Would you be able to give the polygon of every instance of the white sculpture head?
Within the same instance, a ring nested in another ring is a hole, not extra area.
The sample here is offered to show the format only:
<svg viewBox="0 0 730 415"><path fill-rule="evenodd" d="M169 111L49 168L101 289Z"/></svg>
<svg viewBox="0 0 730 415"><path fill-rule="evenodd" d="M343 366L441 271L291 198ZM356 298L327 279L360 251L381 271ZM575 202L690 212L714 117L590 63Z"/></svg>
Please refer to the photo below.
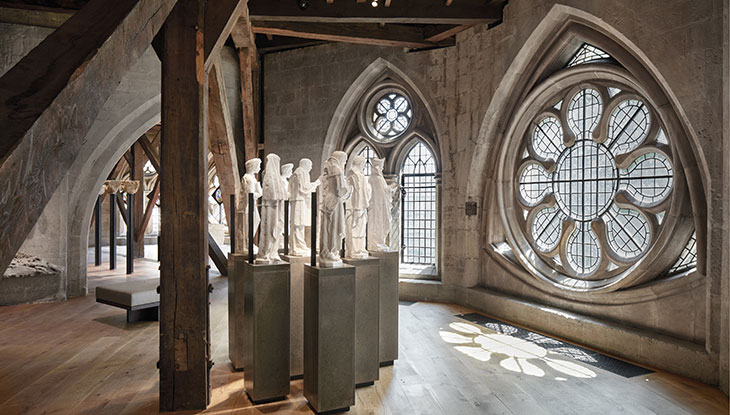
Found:
<svg viewBox="0 0 730 415"><path fill-rule="evenodd" d="M258 158L254 158L249 160L245 162L246 172L249 174L255 174L260 172L261 168L261 159Z"/></svg>
<svg viewBox="0 0 730 415"><path fill-rule="evenodd" d="M288 163L281 166L281 175L283 179L289 179L292 175L294 165L292 163Z"/></svg>
<svg viewBox="0 0 730 415"><path fill-rule="evenodd" d="M363 173L363 170L366 160L363 156L355 156L352 160L351 170L361 174Z"/></svg>
<svg viewBox="0 0 730 415"><path fill-rule="evenodd" d="M377 158L371 158L371 168L374 176L375 175L382 175L383 171L384 161L384 159L375 157Z"/></svg>
<svg viewBox="0 0 730 415"><path fill-rule="evenodd" d="M338 162L339 163L341 168L344 170L346 164L347 158L347 153L346 153L342 151L334 151L332 155Z"/></svg>
<svg viewBox="0 0 730 415"><path fill-rule="evenodd" d="M311 172L312 166L312 162L309 158L304 158L300 160L299 164L299 168L301 168L307 173Z"/></svg>

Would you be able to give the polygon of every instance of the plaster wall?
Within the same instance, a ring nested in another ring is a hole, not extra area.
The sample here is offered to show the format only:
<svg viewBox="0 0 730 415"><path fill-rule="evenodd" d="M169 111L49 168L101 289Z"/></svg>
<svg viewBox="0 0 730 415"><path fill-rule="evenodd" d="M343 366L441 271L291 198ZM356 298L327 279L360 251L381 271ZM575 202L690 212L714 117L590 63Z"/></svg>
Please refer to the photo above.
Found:
<svg viewBox="0 0 730 415"><path fill-rule="evenodd" d="M726 360L718 364L725 342L721 324L722 281L728 278L721 268L723 256L723 199L728 185L723 170L723 102L723 1L667 1L549 1L523 0L510 2L505 11L503 23L492 29L480 25L458 35L456 47L408 53L400 49L359 45L330 44L266 55L264 92L265 150L279 154L284 162L295 162L304 156L313 159L314 171L319 171L322 148L328 145L326 138L330 126L339 116L336 109L361 74L377 59L383 59L402 71L424 95L433 109L442 159L442 284L428 286L430 292L443 292L439 299L457 301L459 290L480 287L537 304L547 305L601 321L619 323L623 329L654 333L677 341L676 359L699 348L714 365L709 372L693 376L717 383L721 372L728 373ZM538 38L551 26L558 26L571 16L579 16L628 51L644 64L669 98L671 107L682 121L693 148L707 199L699 202L707 206L706 229L706 275L699 275L682 292L628 304L604 305L558 298L522 281L488 255L484 228L488 222L499 221L499 213L488 209L487 202L496 174L488 156L504 140L499 124L511 116L504 103L534 54L540 54ZM609 331L597 330L574 335L577 340L600 347L608 342ZM464 202L471 200L481 204L481 214L469 218L464 213ZM651 356L639 356L639 349L648 345L627 345L626 357L637 356L651 363ZM536 328L550 326L547 315L534 320ZM509 318L509 307L497 310Z"/></svg>

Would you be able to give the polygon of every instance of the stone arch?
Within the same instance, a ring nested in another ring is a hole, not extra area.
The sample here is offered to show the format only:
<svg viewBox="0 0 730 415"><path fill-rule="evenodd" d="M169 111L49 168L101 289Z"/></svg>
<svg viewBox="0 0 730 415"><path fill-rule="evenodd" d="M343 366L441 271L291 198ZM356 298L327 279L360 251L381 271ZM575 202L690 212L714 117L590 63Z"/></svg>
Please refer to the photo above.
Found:
<svg viewBox="0 0 730 415"><path fill-rule="evenodd" d="M161 111L160 62L150 49L141 57L139 62L131 69L115 92L104 105L86 137L84 146L68 173L69 178L80 178L72 183L68 195L69 207L67 261L68 273L67 296L85 295L87 291L87 260L89 227L98 193L108 173L134 142L160 120Z"/></svg>
<svg viewBox="0 0 730 415"><path fill-rule="evenodd" d="M440 124L440 118L436 116L435 107L432 100L423 85L418 75L410 71L406 72L390 62L382 58L377 58L360 74L347 90L338 104L333 115L327 131L321 157L323 162L333 151L344 148L350 138L347 134L353 116L357 114L362 99L377 82L389 76L403 83L413 94L412 99L417 99L426 111L427 117L433 125L435 135L434 140L438 147L433 154L440 160L442 142L439 138L443 129Z"/></svg>
<svg viewBox="0 0 730 415"><path fill-rule="evenodd" d="M676 115L671 127L681 132L682 139L678 141L679 152L690 189L698 242L698 270L703 274L706 264L705 247L699 241L706 241L707 202L705 189L710 189L710 176L706 161L697 137L685 112L669 85L658 69L643 51L618 30L600 18L578 9L563 5L555 5L538 25L515 57L496 91L484 117L477 136L470 171L484 173L470 175L467 184L466 200L481 200L483 212L494 206L492 202L496 196L497 166L501 151L500 146L509 141L507 131L521 102L548 72L555 70L555 62L568 45L582 39L599 47L613 56L642 84L655 86L651 92L663 99L655 105L665 106ZM494 221L488 219L489 215L483 214L480 228L484 236L482 243L490 243L490 235L496 225Z"/></svg>

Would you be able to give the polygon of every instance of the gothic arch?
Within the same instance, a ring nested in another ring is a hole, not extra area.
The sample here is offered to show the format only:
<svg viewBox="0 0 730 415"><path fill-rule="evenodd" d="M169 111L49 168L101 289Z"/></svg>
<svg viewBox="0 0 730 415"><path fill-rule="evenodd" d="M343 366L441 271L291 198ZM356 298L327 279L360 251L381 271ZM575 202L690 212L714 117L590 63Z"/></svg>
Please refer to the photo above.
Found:
<svg viewBox="0 0 730 415"><path fill-rule="evenodd" d="M440 118L436 114L431 98L423 87L421 82L417 82L418 76L411 72L407 73L392 63L382 58L377 58L355 80L345 93L337 106L327 131L321 157L323 162L333 151L346 148L351 141L360 141L355 137L348 136L349 129L357 116L362 100L378 82L390 77L408 89L412 99L417 100L421 107L426 110L426 117L433 126L435 136L433 140L438 147L434 153L435 157L441 161L441 143L439 139L442 129L440 125ZM405 141L406 136L399 140Z"/></svg>
<svg viewBox="0 0 730 415"><path fill-rule="evenodd" d="M707 202L705 190L709 188L710 175L696 135L679 101L660 72L643 51L616 29L612 27L599 18L583 11L563 5L555 5L535 29L516 56L495 93L482 122L477 138L470 171L484 173L470 176L467 186L467 200L481 200L483 212L494 207L498 184L497 169L503 148L511 139L510 125L517 116L522 101L545 76L556 70L556 62L565 58L566 49L583 41L596 45L618 60L625 69L642 85L646 86L648 95L654 97L654 103L666 116L667 129L675 133L677 149L681 159L691 195L692 205L698 241L698 271L703 274L706 266L705 248L706 234ZM485 214L481 226L484 236L481 243L489 244L499 237L500 227Z"/></svg>
<svg viewBox="0 0 730 415"><path fill-rule="evenodd" d="M89 226L98 193L108 173L134 142L160 120L161 105L159 61L150 48L125 77L120 85L101 110L95 122L86 137L84 147L67 174L69 178L77 177L81 180L74 181L69 190L68 201L69 205L67 258L68 276L67 293L68 297L83 295L87 293L87 261ZM148 82L140 82L144 78Z"/></svg>

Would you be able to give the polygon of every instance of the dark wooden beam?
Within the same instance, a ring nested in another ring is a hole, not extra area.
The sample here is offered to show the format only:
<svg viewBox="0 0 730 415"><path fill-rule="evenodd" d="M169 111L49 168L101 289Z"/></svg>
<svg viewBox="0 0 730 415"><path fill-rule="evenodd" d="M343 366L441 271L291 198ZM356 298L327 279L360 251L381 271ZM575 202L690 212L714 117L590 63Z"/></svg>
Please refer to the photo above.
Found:
<svg viewBox="0 0 730 415"><path fill-rule="evenodd" d="M229 201L231 195L238 195L240 184L240 177L238 160L226 94L224 80L220 60L217 59L209 74L209 97L208 101L209 107L209 146L215 163L217 175L220 181L221 190L224 201ZM231 211L230 207L224 203L229 225L231 222L231 215L236 213Z"/></svg>
<svg viewBox="0 0 730 415"><path fill-rule="evenodd" d="M493 4L484 0L460 0L447 7L442 0L400 0L387 7L372 7L369 2L365 3L357 3L350 1L337 1L332 4L315 0L310 0L307 8L301 9L296 1L290 0L249 0L250 21L285 21L347 23L411 23L434 24L475 24L492 23L501 19L501 4Z"/></svg>
<svg viewBox="0 0 730 415"><path fill-rule="evenodd" d="M153 189L149 196L148 201L140 222L135 230L135 238L137 239L137 243L144 239L144 232L147 228L151 219L152 214L156 204L159 198L160 188L160 182L159 177L155 182Z"/></svg>
<svg viewBox="0 0 730 415"><path fill-rule="evenodd" d="M160 173L160 167L159 154L154 148L147 136L143 135L138 142L150 161L156 172Z"/></svg>
<svg viewBox="0 0 730 415"><path fill-rule="evenodd" d="M420 27L406 25L388 24L384 26L373 23L356 24L352 23L317 23L289 22L275 22L262 21L254 22L252 28L254 33L276 35L328 41L411 48L420 48L434 46L448 46L454 44L453 39L442 38L435 42L425 41L424 32Z"/></svg>
<svg viewBox="0 0 730 415"><path fill-rule="evenodd" d="M53 9L73 12L79 10L87 4L90 0L5 0L2 2L10 6L32 9Z"/></svg>
<svg viewBox="0 0 730 415"><path fill-rule="evenodd" d="M0 200L0 272L4 272L70 168L100 110L129 69L149 46L153 36L161 26L176 0L93 0L47 37L0 78L0 129L2 136L0 143L0 186L4 196Z"/></svg>
<svg viewBox="0 0 730 415"><path fill-rule="evenodd" d="M426 41L431 42L439 42L451 37L473 26L474 25L429 25L424 28L424 36Z"/></svg>
<svg viewBox="0 0 730 415"><path fill-rule="evenodd" d="M257 116L258 101L254 90L254 86L257 81L258 63L258 55L255 48L238 48L240 68L242 111L243 111L244 143L244 153L245 161L257 157L259 151L257 151L259 139L257 132L257 126L258 120Z"/></svg>
<svg viewBox="0 0 730 415"><path fill-rule="evenodd" d="M208 235L208 244L209 256L212 260L214 264L221 274L221 275L228 276L227 260L228 261L225 255L222 251L217 243L210 233Z"/></svg>
<svg viewBox="0 0 730 415"><path fill-rule="evenodd" d="M69 19L73 15L74 11L68 10L29 6L20 4L5 2L0 2L0 22L7 23L41 27L55 28L59 27Z"/></svg>
<svg viewBox="0 0 730 415"><path fill-rule="evenodd" d="M327 43L328 42L315 40L289 37L278 36L270 40L264 35L256 35L256 41L257 49L260 54L265 54L306 47L315 46Z"/></svg>
<svg viewBox="0 0 730 415"><path fill-rule="evenodd" d="M233 28L246 6L246 0L217 0L215 1L208 1L205 8L204 45L205 67L207 71L211 67L213 59L218 53L229 36Z"/></svg>
<svg viewBox="0 0 730 415"><path fill-rule="evenodd" d="M135 143L132 147L134 165L131 168L130 179L139 181L140 184L138 192L134 195L132 204L133 214L133 225L127 225L132 227L136 242L134 245L134 254L136 258L144 258L145 254L144 245L144 229L140 230L145 209L144 200L145 181L144 178L144 167L146 160L144 152L139 143Z"/></svg>
<svg viewBox="0 0 730 415"><path fill-rule="evenodd" d="M207 275L208 242L207 159L208 148L205 121L207 92L203 45L205 10L205 0L179 0L163 27L162 52L162 132L160 169L161 193L160 343L160 385L160 411L202 410L206 408L209 398L209 348L207 342L209 335L207 318L209 309Z"/></svg>

